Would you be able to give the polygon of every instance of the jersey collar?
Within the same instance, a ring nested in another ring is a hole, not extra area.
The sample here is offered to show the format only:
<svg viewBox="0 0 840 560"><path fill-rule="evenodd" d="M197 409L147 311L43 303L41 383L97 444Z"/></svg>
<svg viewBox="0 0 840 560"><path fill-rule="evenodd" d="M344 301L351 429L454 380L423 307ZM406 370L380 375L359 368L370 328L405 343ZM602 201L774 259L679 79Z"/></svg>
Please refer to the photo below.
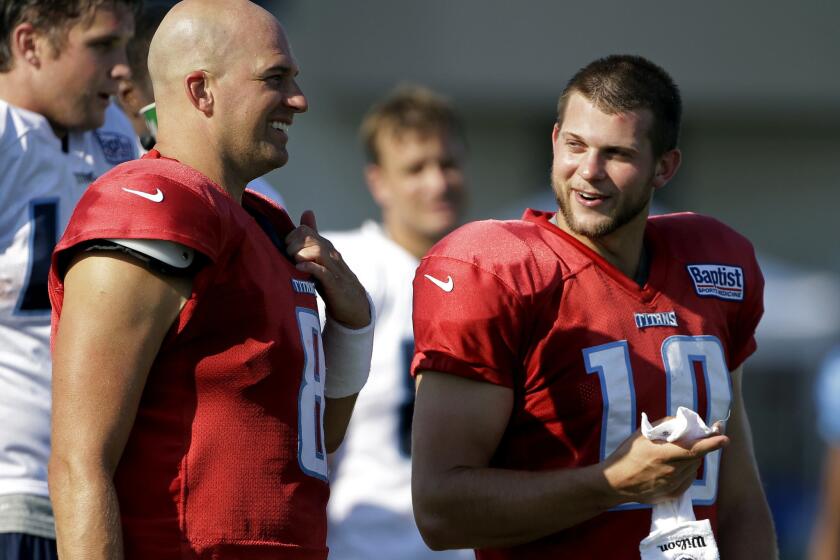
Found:
<svg viewBox="0 0 840 560"><path fill-rule="evenodd" d="M655 227L648 221L645 231L644 238L645 247L648 255L650 269L647 280L644 286L639 286L634 279L630 278L596 252L573 236L563 230L551 221L555 213L530 209L526 209L522 219L535 224L557 236L582 254L617 283L626 291L643 301L650 301L660 292L658 286L663 286L667 274L666 257L663 255L665 251Z"/></svg>

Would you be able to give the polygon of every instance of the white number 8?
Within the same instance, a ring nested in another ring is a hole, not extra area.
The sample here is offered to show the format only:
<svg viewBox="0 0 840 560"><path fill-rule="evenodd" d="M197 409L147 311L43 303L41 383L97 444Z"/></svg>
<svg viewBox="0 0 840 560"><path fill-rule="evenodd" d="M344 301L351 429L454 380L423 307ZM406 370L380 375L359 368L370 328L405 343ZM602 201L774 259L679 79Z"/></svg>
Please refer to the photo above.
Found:
<svg viewBox="0 0 840 560"><path fill-rule="evenodd" d="M320 321L316 312L312 309L300 307L296 309L298 326L300 330L302 347L304 351L304 366L298 401L299 421L298 444L298 457L301 470L307 475L327 480L327 462L324 447L324 432L323 423L325 399L324 394L324 354L321 341Z"/></svg>

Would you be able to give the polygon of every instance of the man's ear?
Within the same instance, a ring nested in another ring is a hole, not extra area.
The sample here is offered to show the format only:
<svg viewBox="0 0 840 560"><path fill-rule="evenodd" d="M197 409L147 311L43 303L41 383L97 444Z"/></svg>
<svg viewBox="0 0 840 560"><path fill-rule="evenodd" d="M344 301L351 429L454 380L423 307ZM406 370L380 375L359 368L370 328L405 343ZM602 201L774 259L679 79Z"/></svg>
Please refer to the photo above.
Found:
<svg viewBox="0 0 840 560"><path fill-rule="evenodd" d="M133 115L138 113L140 108L137 98L136 89L132 80L119 80L117 95L117 99L120 105L126 113Z"/></svg>
<svg viewBox="0 0 840 560"><path fill-rule="evenodd" d="M214 101L212 92L209 86L207 75L204 71L197 70L187 74L184 80L185 87L188 99L193 106L207 116L213 115Z"/></svg>
<svg viewBox="0 0 840 560"><path fill-rule="evenodd" d="M31 23L25 22L15 27L10 35L10 43L12 58L37 68L41 67L41 58L46 54L45 49L48 38L39 33Z"/></svg>
<svg viewBox="0 0 840 560"><path fill-rule="evenodd" d="M384 182L381 168L378 164L372 163L368 163L365 167L364 172L366 183L373 199L377 205L381 208L387 207L390 198L387 187Z"/></svg>
<svg viewBox="0 0 840 560"><path fill-rule="evenodd" d="M144 106L143 99L138 90L134 81L130 79L119 80L116 98L118 104L131 122L136 134L141 137L149 134L149 130L144 118L139 114L139 110Z"/></svg>
<svg viewBox="0 0 840 560"><path fill-rule="evenodd" d="M560 123L555 123L553 127L551 137L553 154L556 158L557 154L557 146L558 140L560 133Z"/></svg>
<svg viewBox="0 0 840 560"><path fill-rule="evenodd" d="M653 181L653 188L658 189L664 187L673 177L679 168L681 163L681 151L676 148L668 151L660 157L657 163Z"/></svg>

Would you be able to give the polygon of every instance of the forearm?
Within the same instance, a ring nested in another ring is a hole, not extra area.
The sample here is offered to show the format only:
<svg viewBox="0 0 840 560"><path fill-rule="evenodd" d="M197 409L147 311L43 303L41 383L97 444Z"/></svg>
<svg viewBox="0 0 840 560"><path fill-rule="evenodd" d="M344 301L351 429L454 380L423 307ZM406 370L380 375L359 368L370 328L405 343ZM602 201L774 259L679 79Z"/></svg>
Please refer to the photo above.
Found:
<svg viewBox="0 0 840 560"><path fill-rule="evenodd" d="M728 560L747 560L759 558L770 560L779 559L774 527L769 508L762 492L758 492L753 497L741 500L739 504L734 504L719 512L718 523L718 546L721 558Z"/></svg>
<svg viewBox="0 0 840 560"><path fill-rule="evenodd" d="M118 501L112 481L105 472L93 469L75 468L71 467L65 462L55 459L51 461L49 478L51 499L55 517L58 552L62 560L121 560L123 556L123 544Z"/></svg>
<svg viewBox="0 0 840 560"><path fill-rule="evenodd" d="M352 415L356 399L366 382L369 375L373 344L374 320L368 319L367 325L357 329L350 329L340 324L334 319L328 317L324 328L323 339L325 358L328 367L324 391L325 397L324 428L327 453L335 452L343 440ZM373 305L371 301L369 311L373 314Z"/></svg>
<svg viewBox="0 0 840 560"><path fill-rule="evenodd" d="M480 467L459 467L435 478L434 484L423 485L415 475L413 482L413 499L416 520L426 542L432 549L505 547L530 542L580 523L616 505L621 501L611 489L603 475L601 464L580 468L538 472L508 470Z"/></svg>
<svg viewBox="0 0 840 560"><path fill-rule="evenodd" d="M412 491L415 519L426 543L433 549L505 547L533 541L576 525L622 503L638 501L649 503L667 496L694 480L701 457L727 443L723 436L702 440L688 450L676 445L651 442L637 432L626 440L603 462L583 467L538 471L503 470L490 467L506 429L513 404L513 391L509 388L426 370L419 377L412 436Z"/></svg>
<svg viewBox="0 0 840 560"><path fill-rule="evenodd" d="M343 440L351 418L357 396L357 393L348 397L340 398L326 398L324 417L325 446L328 453L332 453L336 451Z"/></svg>
<svg viewBox="0 0 840 560"><path fill-rule="evenodd" d="M761 483L758 469L753 452L752 433L742 397L742 372L740 367L732 373L733 389L732 414L726 430L731 434L733 444L724 451L721 460L720 484L718 495L718 545L722 558L736 560L757 558L775 560L778 556L774 525Z"/></svg>

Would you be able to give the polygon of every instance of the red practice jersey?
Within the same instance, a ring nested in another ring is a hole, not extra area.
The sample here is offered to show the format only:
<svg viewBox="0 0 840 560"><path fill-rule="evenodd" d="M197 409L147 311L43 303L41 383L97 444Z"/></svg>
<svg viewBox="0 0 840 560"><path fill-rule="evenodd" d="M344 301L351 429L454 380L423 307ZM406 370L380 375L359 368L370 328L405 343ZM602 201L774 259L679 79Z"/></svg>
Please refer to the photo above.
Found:
<svg viewBox="0 0 840 560"><path fill-rule="evenodd" d="M675 413L678 406L690 407L710 423L728 418L731 396L730 374L755 350L754 331L763 312L763 279L749 241L714 219L686 213L649 218L644 241L652 261L648 280L643 289L587 247L549 221L553 215L529 210L521 221L484 221L465 226L444 239L423 259L414 279L414 326L416 350L412 372L437 371L512 388L515 408L490 466L530 471L581 467L601 462L638 428L642 411L653 420ZM627 504L534 543L503 550L479 550L478 559L604 558L638 560L640 541L650 533L651 508L638 504ZM709 518L716 531L716 501L721 452L709 454L691 491L697 518Z"/></svg>
<svg viewBox="0 0 840 560"><path fill-rule="evenodd" d="M197 250L207 262L193 278L193 292L168 333L151 368L131 433L115 475L127 558L164 560L206 558L322 560L326 558L326 461L323 446L323 355L314 285L308 275L298 271L284 253L282 239L294 226L284 211L270 201L246 191L241 206L202 174L154 151L141 160L121 165L95 182L84 194L54 255L50 283L54 330L61 320L64 267L80 245L95 239L158 239L176 242Z"/></svg>

